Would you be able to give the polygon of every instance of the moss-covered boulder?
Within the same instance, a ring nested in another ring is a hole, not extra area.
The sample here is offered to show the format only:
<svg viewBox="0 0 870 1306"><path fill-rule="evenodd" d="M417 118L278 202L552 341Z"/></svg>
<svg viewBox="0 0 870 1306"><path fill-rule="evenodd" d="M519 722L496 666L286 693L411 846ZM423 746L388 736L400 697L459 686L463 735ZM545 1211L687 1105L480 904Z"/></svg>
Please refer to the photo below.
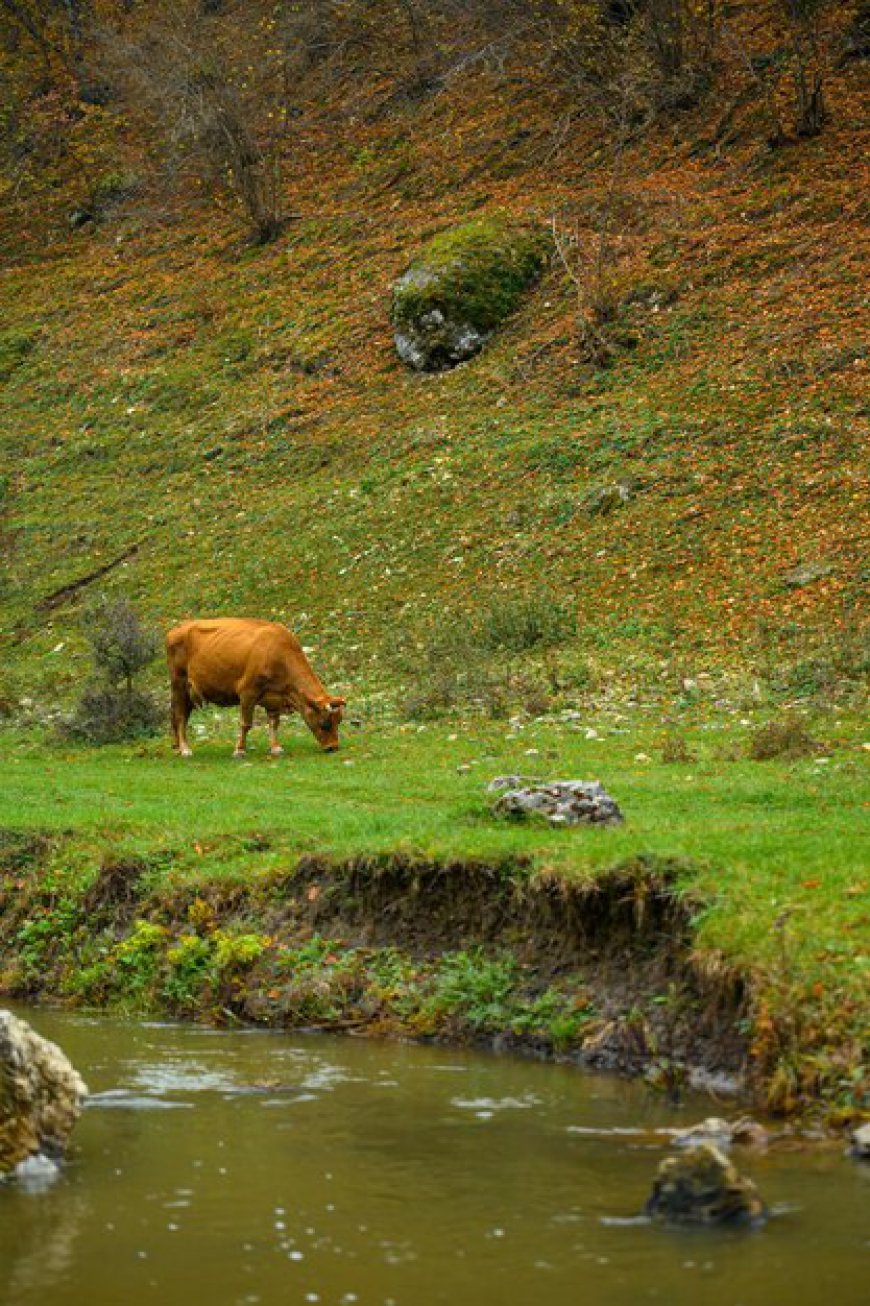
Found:
<svg viewBox="0 0 870 1306"><path fill-rule="evenodd" d="M496 215L474 220L435 236L394 286L391 313L397 351L407 365L419 371L445 370L475 355L518 305L524 294L541 274L549 251L547 234Z"/></svg>

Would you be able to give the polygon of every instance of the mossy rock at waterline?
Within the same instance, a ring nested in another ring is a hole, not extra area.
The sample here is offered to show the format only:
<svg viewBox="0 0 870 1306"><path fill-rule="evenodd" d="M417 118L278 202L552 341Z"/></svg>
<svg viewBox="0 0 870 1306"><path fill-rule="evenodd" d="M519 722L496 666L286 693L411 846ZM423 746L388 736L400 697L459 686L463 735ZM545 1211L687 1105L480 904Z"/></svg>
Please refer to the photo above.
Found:
<svg viewBox="0 0 870 1306"><path fill-rule="evenodd" d="M713 1225L735 1223L755 1225L765 1218L765 1207L753 1182L741 1175L720 1148L707 1140L691 1147L683 1154L666 1158L659 1167L645 1211L649 1216L676 1224Z"/></svg>
<svg viewBox="0 0 870 1306"><path fill-rule="evenodd" d="M538 279L547 261L549 242L546 232L496 217L479 218L438 234L409 266L393 288L391 315L397 351L402 361L415 370L429 372L446 370L476 355L516 308L525 294Z"/></svg>
<svg viewBox="0 0 870 1306"><path fill-rule="evenodd" d="M72 1129L81 1112L87 1093L86 1086L61 1049L36 1033L27 1023L3 1009L0 1013L0 1177L15 1171L17 1167L36 1157L43 1156L53 1160L65 1152Z"/></svg>

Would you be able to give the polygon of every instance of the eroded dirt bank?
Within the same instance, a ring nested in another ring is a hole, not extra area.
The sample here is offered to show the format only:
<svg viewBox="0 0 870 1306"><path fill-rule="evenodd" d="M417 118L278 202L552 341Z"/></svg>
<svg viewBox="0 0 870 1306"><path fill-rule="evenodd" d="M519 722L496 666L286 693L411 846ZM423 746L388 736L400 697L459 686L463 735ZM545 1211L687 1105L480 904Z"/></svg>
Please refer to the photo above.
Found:
<svg viewBox="0 0 870 1306"><path fill-rule="evenodd" d="M688 868L667 860L634 859L585 881L532 872L521 863L432 862L396 855L337 862L309 855L291 867L238 878L177 877L156 858L104 858L101 864L73 856L64 838L6 833L0 853L0 989L16 996L45 996L220 1022L237 1020L279 1027L342 1029L381 1035L481 1043L646 1075L673 1092L688 1079L753 1086L745 1034L751 998L739 974L694 949L693 918L703 906L686 886Z"/></svg>

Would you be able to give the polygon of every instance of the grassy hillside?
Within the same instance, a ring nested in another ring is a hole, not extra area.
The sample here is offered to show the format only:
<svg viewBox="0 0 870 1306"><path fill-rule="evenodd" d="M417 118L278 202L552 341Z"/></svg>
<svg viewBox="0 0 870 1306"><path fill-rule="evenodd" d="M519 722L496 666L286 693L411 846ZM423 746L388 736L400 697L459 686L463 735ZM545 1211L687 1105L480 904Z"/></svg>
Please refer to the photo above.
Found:
<svg viewBox="0 0 870 1306"><path fill-rule="evenodd" d="M569 106L508 74L481 71L454 90L368 112L338 131L339 90L311 81L311 112L286 163L286 209L299 218L269 247L247 248L230 216L194 200L166 215L135 202L71 236L59 224L72 199L52 193L26 215L12 203L0 284L0 428L3 440L5 696L67 697L82 677L79 606L96 589L124 591L161 626L196 613L247 613L288 620L341 690L400 686L432 631L513 594L553 593L575 610L579 631L569 653L582 669L679 691L684 678L722 669L767 674L786 692L814 691L842 672L858 679L867 662L868 421L867 154L870 114L860 65L837 73L832 120L821 136L769 151L750 127L724 148L710 143L721 104L705 102L630 143L616 173L588 121L563 122ZM394 355L388 319L390 285L429 235L471 215L502 209L545 226L552 217L594 240L604 202L613 208L608 278L618 289L620 347L605 370L584 363L577 339L577 292L558 259L512 323L479 358L444 376L410 375ZM590 494L619 480L630 486L632 499L611 516L590 512ZM787 573L800 563L818 564L818 578L795 587Z"/></svg>

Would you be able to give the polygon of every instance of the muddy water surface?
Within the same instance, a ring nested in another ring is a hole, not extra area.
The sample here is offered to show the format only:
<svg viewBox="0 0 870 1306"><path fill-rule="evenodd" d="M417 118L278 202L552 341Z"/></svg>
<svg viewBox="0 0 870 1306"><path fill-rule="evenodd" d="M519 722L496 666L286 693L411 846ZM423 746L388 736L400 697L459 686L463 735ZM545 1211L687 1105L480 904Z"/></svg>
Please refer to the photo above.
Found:
<svg viewBox="0 0 870 1306"><path fill-rule="evenodd" d="M663 1149L640 1132L692 1123L712 1110L706 1098L674 1111L640 1087L570 1069L492 1056L349 1039L199 1029L22 1009L37 1030L61 1043L96 1095L77 1129L75 1154L57 1181L43 1192L0 1186L0 1301L5 1306L169 1306L322 1303L326 1306L569 1306L628 1306L651 1301L676 1306L854 1306L870 1302L870 1170L844 1160L839 1149L740 1156L776 1213L764 1229L751 1232L676 1232L628 1219L640 1210Z"/></svg>

